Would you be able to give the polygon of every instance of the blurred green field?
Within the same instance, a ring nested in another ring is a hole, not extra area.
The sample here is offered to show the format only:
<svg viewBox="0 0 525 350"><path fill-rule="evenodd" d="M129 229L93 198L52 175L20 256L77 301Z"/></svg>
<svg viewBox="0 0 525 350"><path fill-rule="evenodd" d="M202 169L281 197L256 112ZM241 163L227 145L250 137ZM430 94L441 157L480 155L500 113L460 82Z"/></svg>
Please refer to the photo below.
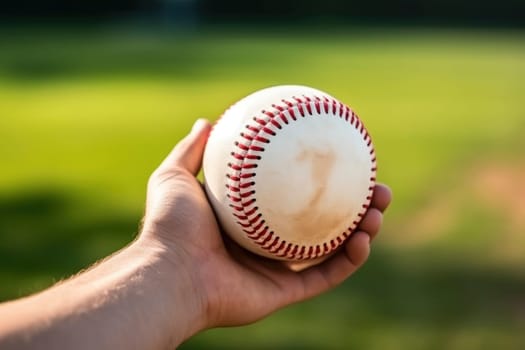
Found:
<svg viewBox="0 0 525 350"><path fill-rule="evenodd" d="M310 85L326 91L351 105L364 120L376 144L380 180L392 186L395 199L367 266L335 291L311 301L288 308L249 327L212 330L192 339L180 348L423 349L525 349L525 184L525 35L520 31L398 29L281 30L236 31L225 29L179 34L117 28L65 31L3 28L0 36L0 301L22 296L45 287L81 269L130 242L136 233L143 209L145 185L150 173L199 116L215 119L233 102L252 91L271 85L290 83Z"/></svg>

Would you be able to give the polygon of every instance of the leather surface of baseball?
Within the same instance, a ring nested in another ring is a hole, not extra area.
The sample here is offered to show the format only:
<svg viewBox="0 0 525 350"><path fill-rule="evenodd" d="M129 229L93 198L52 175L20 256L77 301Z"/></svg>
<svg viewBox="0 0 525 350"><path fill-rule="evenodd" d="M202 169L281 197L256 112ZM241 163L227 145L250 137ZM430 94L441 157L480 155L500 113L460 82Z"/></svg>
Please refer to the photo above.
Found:
<svg viewBox="0 0 525 350"><path fill-rule="evenodd" d="M276 259L294 261L316 259L325 256L338 248L357 226L370 204L376 176L376 158L370 136L361 121L350 108L326 93L316 89L304 86L285 85L272 87L257 91L234 104L224 113L212 130L205 151L203 163L206 192L222 227L229 236L243 247L257 254Z"/></svg>

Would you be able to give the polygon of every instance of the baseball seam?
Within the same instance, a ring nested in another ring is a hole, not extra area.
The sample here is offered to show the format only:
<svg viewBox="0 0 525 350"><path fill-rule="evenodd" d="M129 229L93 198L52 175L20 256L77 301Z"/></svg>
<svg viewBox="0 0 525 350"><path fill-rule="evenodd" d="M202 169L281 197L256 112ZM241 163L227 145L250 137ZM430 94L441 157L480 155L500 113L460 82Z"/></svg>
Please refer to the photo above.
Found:
<svg viewBox="0 0 525 350"><path fill-rule="evenodd" d="M262 249L277 257L293 260L302 260L316 258L328 254L338 248L356 229L370 205L375 185L377 168L375 152L370 135L357 115L346 105L330 97L324 97L303 95L290 99L282 99L279 104L271 104L271 110L263 110L246 125L234 144L234 150L230 153L231 161L227 164L230 170L226 175L227 196L230 202L230 207L237 223L245 234L249 238ZM343 119L353 126L363 138L369 150L372 165L370 170L372 175L369 179L368 193L357 215L357 219L353 221L350 227L335 238L321 244L313 245L301 245L292 243L280 238L267 224L258 207L255 190L258 161L262 159L266 147L284 126L302 118L323 116L323 112L329 117L337 117Z"/></svg>

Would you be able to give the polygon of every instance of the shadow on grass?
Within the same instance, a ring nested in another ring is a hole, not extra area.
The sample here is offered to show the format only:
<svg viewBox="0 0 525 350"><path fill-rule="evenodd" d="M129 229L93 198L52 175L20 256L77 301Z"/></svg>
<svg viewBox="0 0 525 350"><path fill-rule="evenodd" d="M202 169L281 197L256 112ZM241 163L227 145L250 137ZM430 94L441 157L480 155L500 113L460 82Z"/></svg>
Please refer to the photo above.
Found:
<svg viewBox="0 0 525 350"><path fill-rule="evenodd" d="M64 191L48 188L41 188L27 193L0 198L0 287L0 301L27 294L77 272L103 257L119 249L132 240L138 226L139 215L112 214L110 209L85 210L80 201ZM40 283L31 283L31 279L39 279Z"/></svg>
<svg viewBox="0 0 525 350"><path fill-rule="evenodd" d="M489 265L470 260L467 256L461 261L447 256L446 252L434 254L421 252L408 258L400 256L399 252L394 253L377 249L362 270L340 288L341 295L354 294L372 312L397 322L408 322L415 325L428 324L438 324L452 327L467 323L489 326L495 326L510 320L518 321L525 326L525 277L517 270L507 270L501 267L486 267Z"/></svg>

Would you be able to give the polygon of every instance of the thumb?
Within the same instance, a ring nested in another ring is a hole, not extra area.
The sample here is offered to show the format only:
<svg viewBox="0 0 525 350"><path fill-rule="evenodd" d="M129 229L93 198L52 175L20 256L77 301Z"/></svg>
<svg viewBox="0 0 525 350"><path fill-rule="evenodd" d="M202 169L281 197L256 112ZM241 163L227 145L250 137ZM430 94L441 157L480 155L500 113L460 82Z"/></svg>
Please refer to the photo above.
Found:
<svg viewBox="0 0 525 350"><path fill-rule="evenodd" d="M194 124L190 133L179 142L161 164L158 170L162 172L167 171L176 167L182 168L187 170L194 175L197 175L201 167L203 155L209 133L211 130L211 124L205 119L198 119Z"/></svg>

